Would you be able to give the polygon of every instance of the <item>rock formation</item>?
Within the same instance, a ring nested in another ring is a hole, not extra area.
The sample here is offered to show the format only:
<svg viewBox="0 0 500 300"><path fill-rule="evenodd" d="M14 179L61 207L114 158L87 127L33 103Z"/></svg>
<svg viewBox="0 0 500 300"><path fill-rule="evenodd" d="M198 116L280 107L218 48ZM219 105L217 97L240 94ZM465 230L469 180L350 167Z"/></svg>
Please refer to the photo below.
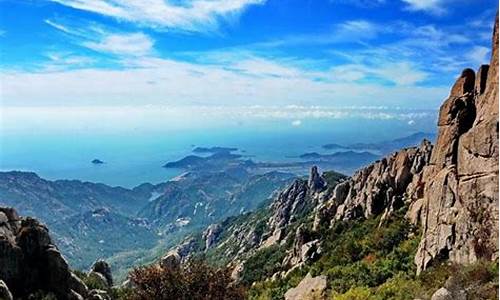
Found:
<svg viewBox="0 0 500 300"><path fill-rule="evenodd" d="M438 122L438 138L429 165L425 167L423 172L426 180L419 222L423 225L423 235L415 260L419 272L423 270L436 258L447 258L458 263L471 263L479 258L490 259L498 259L498 15L494 30L492 58L489 66L481 66L477 73L470 69L464 70L452 89L448 98L441 107Z"/></svg>
<svg viewBox="0 0 500 300"><path fill-rule="evenodd" d="M31 218L20 218L14 209L0 207L0 279L3 280L14 297L25 297L34 292L39 291L51 292L63 299L80 299L87 296L88 290L84 283L71 272L67 263L52 241L47 228L36 220Z"/></svg>
<svg viewBox="0 0 500 300"><path fill-rule="evenodd" d="M393 210L401 207L423 193L422 188L422 169L429 161L433 146L425 139L419 147L407 148L386 157L356 172L353 177L337 185L332 193L319 196L324 199L316 209L314 225L315 229L326 222L335 222L335 220L349 220L359 218L366 218L382 214L387 217Z"/></svg>
<svg viewBox="0 0 500 300"><path fill-rule="evenodd" d="M324 293L327 287L327 280L326 276L312 277L309 273L307 275L298 285L298 286L289 290L285 294L285 300L293 300L316 299L324 299L325 296Z"/></svg>
<svg viewBox="0 0 500 300"><path fill-rule="evenodd" d="M85 284L72 272L65 259L54 244L47 228L37 220L29 217L21 218L13 208L0 207L0 299L25 298L36 292L52 293L59 299L86 299L91 300L108 299L106 292L97 290L89 290ZM87 276L97 276L103 280L105 286L111 287L112 283L111 270L108 264L103 261L97 261Z"/></svg>
<svg viewBox="0 0 500 300"><path fill-rule="evenodd" d="M89 274L92 273L96 273L102 275L105 280L106 285L110 287L113 285L113 281L111 269L110 265L105 261L103 260L97 260L92 266Z"/></svg>

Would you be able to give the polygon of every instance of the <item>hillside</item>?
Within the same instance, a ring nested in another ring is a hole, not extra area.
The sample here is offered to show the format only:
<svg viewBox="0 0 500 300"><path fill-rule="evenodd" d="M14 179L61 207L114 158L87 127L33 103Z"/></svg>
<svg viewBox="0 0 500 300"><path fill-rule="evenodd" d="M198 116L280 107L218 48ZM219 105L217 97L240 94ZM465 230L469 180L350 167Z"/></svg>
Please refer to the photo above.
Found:
<svg viewBox="0 0 500 300"><path fill-rule="evenodd" d="M450 94L441 107L438 122L438 131L435 146L425 139L419 146L397 151L356 172L350 179L326 171L320 176L316 168L312 169L309 181L297 180L280 194L273 202L253 213L230 219L209 227L205 231L187 239L170 253L185 261L200 255L215 264L230 266L233 270L233 279L249 287L249 299L321 299L327 295L340 299L431 299L497 299L498 275L498 17L494 29L491 65L482 65L476 73L470 69L464 70L452 88Z"/></svg>

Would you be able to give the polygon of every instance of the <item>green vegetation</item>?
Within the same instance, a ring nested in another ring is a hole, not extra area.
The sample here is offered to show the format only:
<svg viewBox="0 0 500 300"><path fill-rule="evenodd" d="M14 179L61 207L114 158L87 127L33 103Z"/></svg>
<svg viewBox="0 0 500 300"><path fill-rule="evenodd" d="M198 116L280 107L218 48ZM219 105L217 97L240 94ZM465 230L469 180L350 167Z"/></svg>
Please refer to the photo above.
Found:
<svg viewBox="0 0 500 300"><path fill-rule="evenodd" d="M286 254L284 248L277 245L274 245L260 250L250 257L244 264L243 271L241 275L242 283L248 285L254 282L264 280L280 270L281 272L281 263L285 257Z"/></svg>
<svg viewBox="0 0 500 300"><path fill-rule="evenodd" d="M269 300L282 299L285 292L290 288L296 286L309 271L313 276L322 275L327 275L330 295L331 299L348 300L382 300L391 299L398 300L413 299L418 296L424 299L429 299L433 292L444 285L446 280L452 275L459 286L469 287L468 294L474 299L497 299L498 279L498 263L482 262L466 267L441 263L417 277L414 262L414 256L420 239L418 231L409 224L404 217L404 208L385 221L384 226L379 226L380 218L356 221L339 222L332 228L324 228L316 235L323 237L323 256L317 261L292 272L282 279L262 281L256 283L249 289L249 299ZM253 261L261 261L272 256L267 253L257 253Z"/></svg>

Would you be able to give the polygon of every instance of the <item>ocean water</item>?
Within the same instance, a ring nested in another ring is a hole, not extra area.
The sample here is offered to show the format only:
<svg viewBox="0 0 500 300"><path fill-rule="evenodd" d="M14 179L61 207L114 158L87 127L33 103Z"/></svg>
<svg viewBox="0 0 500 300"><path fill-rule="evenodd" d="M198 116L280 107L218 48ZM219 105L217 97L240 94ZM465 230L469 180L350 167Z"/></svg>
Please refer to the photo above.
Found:
<svg viewBox="0 0 500 300"><path fill-rule="evenodd" d="M217 119L197 118L191 115L184 115L179 119L174 119L169 116L150 118L146 115L139 118L119 118L114 115L109 120L100 115L93 118L55 118L51 115L34 119L28 119L28 115L15 116L4 112L0 138L0 170L5 171L15 170L32 171L47 179L77 179L85 181L99 182L114 186L133 187L145 182L156 183L163 182L181 173L182 170L162 168L166 162L180 159L190 154L194 146L222 146L239 148L242 154L259 161L288 161L297 160L297 156L306 152L329 153L320 147L328 143L347 144L361 142L376 142L405 136L420 131L432 131L435 126L435 115L431 114L414 122L403 119L335 118L321 118L296 120L284 118L237 118ZM96 158L105 161L103 165L95 165L90 162Z"/></svg>

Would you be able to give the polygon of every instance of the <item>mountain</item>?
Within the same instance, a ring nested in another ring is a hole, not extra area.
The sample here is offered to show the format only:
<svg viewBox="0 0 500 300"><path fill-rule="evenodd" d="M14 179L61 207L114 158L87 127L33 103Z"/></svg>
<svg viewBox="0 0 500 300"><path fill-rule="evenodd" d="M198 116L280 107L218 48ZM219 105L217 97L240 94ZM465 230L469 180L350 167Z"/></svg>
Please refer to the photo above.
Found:
<svg viewBox="0 0 500 300"><path fill-rule="evenodd" d="M402 148L411 147L418 145L423 139L434 140L436 135L433 133L417 132L407 136L391 140L384 141L375 143L357 143L348 145L330 144L323 145L322 147L327 150L336 149L366 150L376 151L384 155Z"/></svg>
<svg viewBox="0 0 500 300"><path fill-rule="evenodd" d="M102 208L76 214L57 221L52 224L51 229L54 233L56 237L55 242L64 252L66 257L70 259L73 266L78 268L87 267L89 263L101 258L105 258L111 255L129 250L150 249L154 247L158 241L158 236L156 228L145 219L128 217L106 208Z"/></svg>
<svg viewBox="0 0 500 300"><path fill-rule="evenodd" d="M156 185L146 183L130 189L74 180L46 180L31 172L0 172L0 204L16 208L22 214L37 217L51 228L54 241L75 268L88 268L97 258L106 258L120 265L114 269L118 278L134 265L143 261L152 260L158 256L160 251L188 233L228 217L252 210L293 179L295 175L279 172L252 175L241 168L228 168L223 171L196 171L188 172L172 180Z"/></svg>
<svg viewBox="0 0 500 300"><path fill-rule="evenodd" d="M139 216L149 220L159 227L167 229L173 226L206 226L218 220L252 210L278 190L295 178L293 174L278 172L271 172L260 175L253 175L239 169L229 171L188 173L178 180L167 182L161 195L153 199L139 212Z"/></svg>
<svg viewBox="0 0 500 300"><path fill-rule="evenodd" d="M213 263L232 267L234 280L249 286L249 299L326 299L327 295L336 299L498 299L498 162L498 15L494 31L491 63L480 67L477 72L466 68L460 75L440 109L436 143L424 139L419 146L402 149L358 170L352 177L346 178L336 173L326 172L321 175L313 167L308 181L297 179L268 204L251 213L227 219L187 238L169 252L166 257L176 257L181 261L202 256ZM408 140L396 140L395 144Z"/></svg>
<svg viewBox="0 0 500 300"><path fill-rule="evenodd" d="M61 180L51 181L40 178L37 174L29 172L10 171L12 172L0 172L0 202L4 205L15 207L21 214L36 216L45 222L49 223L80 212L105 207L126 215L132 215L141 208L154 191L161 186L142 186L133 190L120 187L111 187L104 184L87 182L76 180Z"/></svg>

